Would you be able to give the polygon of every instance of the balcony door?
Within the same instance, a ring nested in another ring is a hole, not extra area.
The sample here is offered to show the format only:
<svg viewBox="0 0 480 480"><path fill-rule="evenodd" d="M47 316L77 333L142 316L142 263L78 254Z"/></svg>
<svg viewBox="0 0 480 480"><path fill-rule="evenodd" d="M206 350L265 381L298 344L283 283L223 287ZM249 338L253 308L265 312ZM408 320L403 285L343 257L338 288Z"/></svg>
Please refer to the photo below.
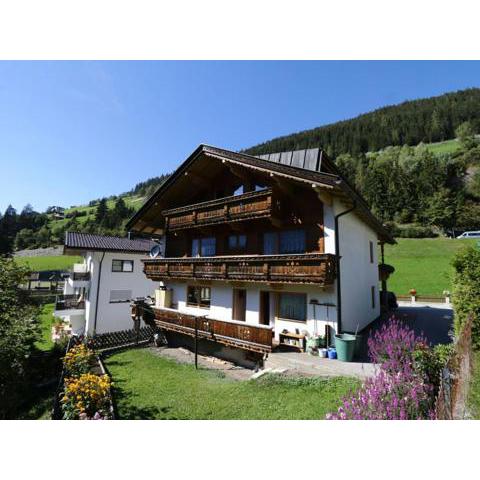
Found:
<svg viewBox="0 0 480 480"><path fill-rule="evenodd" d="M233 304L232 319L239 321L245 321L246 313L246 289L233 289Z"/></svg>
<svg viewBox="0 0 480 480"><path fill-rule="evenodd" d="M263 325L270 325L270 291L260 291L260 298L259 319L259 323Z"/></svg>

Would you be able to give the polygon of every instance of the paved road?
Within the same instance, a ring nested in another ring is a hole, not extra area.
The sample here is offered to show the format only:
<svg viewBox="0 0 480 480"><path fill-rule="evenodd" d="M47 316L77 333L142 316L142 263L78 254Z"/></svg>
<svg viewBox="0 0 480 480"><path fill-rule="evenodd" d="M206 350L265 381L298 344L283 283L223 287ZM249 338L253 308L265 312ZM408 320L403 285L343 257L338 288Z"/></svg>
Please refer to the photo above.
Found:
<svg viewBox="0 0 480 480"><path fill-rule="evenodd" d="M436 345L442 343L451 343L450 333L453 329L453 310L450 308L442 308L438 304L434 306L401 306L395 311L394 315L414 330L417 335L423 334L432 345ZM381 319L375 322L362 333L363 337L362 345L360 352L359 360L365 362L369 362L368 353L367 340L372 330L378 329L386 320Z"/></svg>
<svg viewBox="0 0 480 480"><path fill-rule="evenodd" d="M413 328L417 334L423 333L426 337L428 341L434 345L441 343L448 343L452 340L449 334L453 329L453 310L448 308L433 307L425 306L406 306L404 307L399 307L396 313L396 316Z"/></svg>

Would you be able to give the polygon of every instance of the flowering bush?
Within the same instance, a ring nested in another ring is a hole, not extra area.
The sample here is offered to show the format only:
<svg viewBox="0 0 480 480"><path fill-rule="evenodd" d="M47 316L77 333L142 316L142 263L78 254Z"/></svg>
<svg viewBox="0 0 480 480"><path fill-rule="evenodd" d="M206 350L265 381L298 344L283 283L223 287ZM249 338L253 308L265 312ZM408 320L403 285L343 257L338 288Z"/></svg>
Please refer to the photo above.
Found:
<svg viewBox="0 0 480 480"><path fill-rule="evenodd" d="M422 336L416 336L413 330L409 328L395 317L391 317L387 323L383 324L379 330L373 332L368 340L369 355L372 361L381 365L382 370L391 373L402 371L411 373L413 369L413 355L416 348L421 345L427 345L427 340Z"/></svg>
<svg viewBox="0 0 480 480"><path fill-rule="evenodd" d="M65 379L65 386L63 395L61 399L62 409L64 413L64 419L104 419L109 418L110 396L110 391L111 383L110 378L106 375L99 376L93 374L87 373L79 376Z"/></svg>
<svg viewBox="0 0 480 480"><path fill-rule="evenodd" d="M71 348L66 354L63 360L66 376L71 377L76 377L89 372L95 357L95 353L82 343Z"/></svg>
<svg viewBox="0 0 480 480"><path fill-rule="evenodd" d="M423 382L421 377L408 375L403 372L391 374L381 370L375 377L366 380L362 387L349 397L343 400L343 405L339 408L337 413L328 414L326 418L345 420L349 419L364 420L388 420L435 419L431 397L431 386Z"/></svg>
<svg viewBox="0 0 480 480"><path fill-rule="evenodd" d="M343 404L336 412L326 416L330 419L396 419L400 420L415 419L435 419L434 407L435 387L431 380L438 365L431 355L431 350L423 336L416 336L414 331L392 316L389 321L371 335L368 341L369 354L373 362L380 364L380 370L375 377L366 380L360 389L343 400Z"/></svg>

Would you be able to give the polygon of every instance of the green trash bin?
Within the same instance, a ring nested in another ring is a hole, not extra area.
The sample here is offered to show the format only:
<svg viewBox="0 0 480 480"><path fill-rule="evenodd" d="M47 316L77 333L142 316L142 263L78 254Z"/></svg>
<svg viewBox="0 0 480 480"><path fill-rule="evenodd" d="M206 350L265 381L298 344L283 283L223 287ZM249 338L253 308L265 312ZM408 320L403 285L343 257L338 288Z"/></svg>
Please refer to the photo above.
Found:
<svg viewBox="0 0 480 480"><path fill-rule="evenodd" d="M336 334L335 337L335 346L337 353L337 357L339 361L349 362L353 361L354 353L355 353L356 337L350 334Z"/></svg>

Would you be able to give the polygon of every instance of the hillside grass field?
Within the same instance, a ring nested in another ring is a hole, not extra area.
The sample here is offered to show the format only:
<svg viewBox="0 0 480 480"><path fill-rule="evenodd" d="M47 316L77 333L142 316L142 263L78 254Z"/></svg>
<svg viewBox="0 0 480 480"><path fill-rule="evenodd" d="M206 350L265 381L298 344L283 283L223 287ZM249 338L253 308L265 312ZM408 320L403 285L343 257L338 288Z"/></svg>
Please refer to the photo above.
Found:
<svg viewBox="0 0 480 480"><path fill-rule="evenodd" d="M460 145L457 139L454 139L441 142L426 144L426 146L431 152L435 154L454 153L460 146Z"/></svg>
<svg viewBox="0 0 480 480"><path fill-rule="evenodd" d="M78 256L73 256L60 255L56 256L49 256L27 257L14 257L17 264L21 265L28 266L30 270L34 271L57 270L67 270L72 267L74 263L82 263L83 261L82 257Z"/></svg>
<svg viewBox="0 0 480 480"><path fill-rule="evenodd" d="M452 290L451 278L453 271L451 262L455 253L469 245L476 245L477 240L460 240L440 237L431 239L417 239L399 238L396 245L385 245L385 262L394 266L395 270L388 282L388 289L399 295L408 295L409 289L416 288L418 295L441 295L444 290Z"/></svg>
<svg viewBox="0 0 480 480"><path fill-rule="evenodd" d="M74 212L72 211L82 212L86 212L86 215L77 217L77 222L81 225L86 222L87 219L95 215L96 209L96 205L93 206L83 205L75 206L65 209L65 215ZM136 211L142 206L146 198L142 196L126 195L122 197L127 207L132 208ZM49 227L52 228L63 226L70 220L69 218L59 219L54 219L52 215L49 215L50 219L49 223ZM107 200L107 207L111 210L114 206L116 200L109 199L111 200Z"/></svg>

